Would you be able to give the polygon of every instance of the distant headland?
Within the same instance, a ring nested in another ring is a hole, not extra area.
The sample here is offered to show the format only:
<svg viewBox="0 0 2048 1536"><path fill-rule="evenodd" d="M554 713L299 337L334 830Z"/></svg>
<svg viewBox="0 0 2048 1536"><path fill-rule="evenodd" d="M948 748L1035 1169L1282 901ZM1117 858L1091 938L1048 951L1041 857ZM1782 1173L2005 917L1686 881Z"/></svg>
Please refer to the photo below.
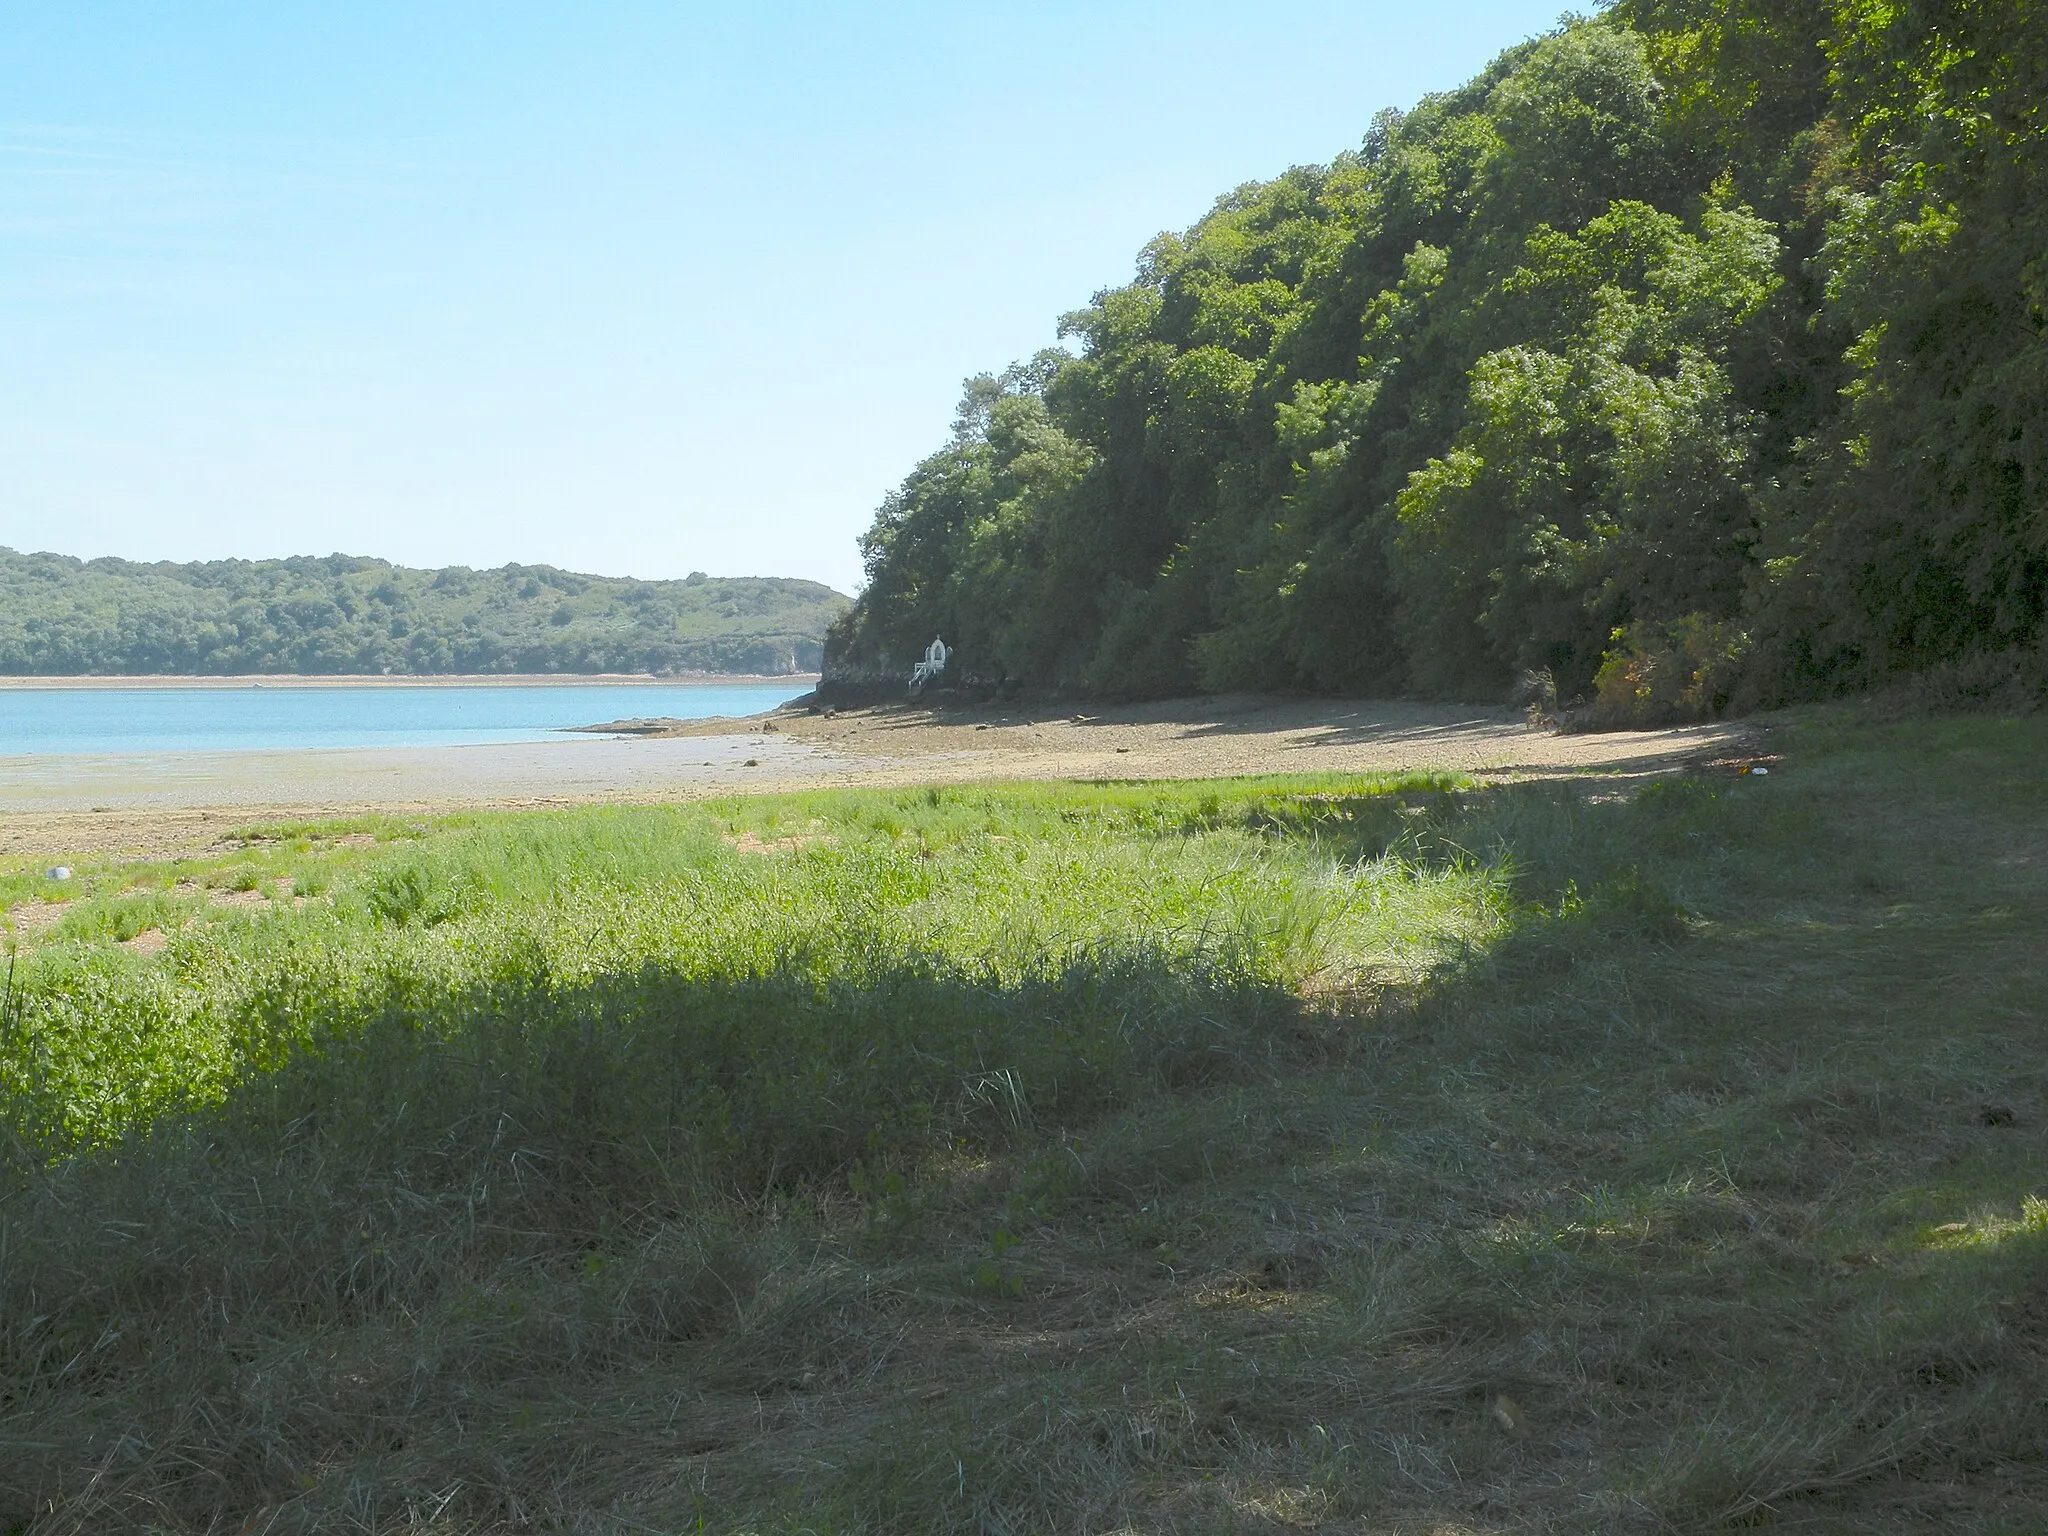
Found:
<svg viewBox="0 0 2048 1536"><path fill-rule="evenodd" d="M275 560L141 563L112 558L88 560L0 548L0 678L84 683L92 680L341 681L602 679L716 681L809 674L819 669L825 630L851 600L824 584L788 578L691 575L677 581L606 577L531 565L418 569L348 554Z"/></svg>

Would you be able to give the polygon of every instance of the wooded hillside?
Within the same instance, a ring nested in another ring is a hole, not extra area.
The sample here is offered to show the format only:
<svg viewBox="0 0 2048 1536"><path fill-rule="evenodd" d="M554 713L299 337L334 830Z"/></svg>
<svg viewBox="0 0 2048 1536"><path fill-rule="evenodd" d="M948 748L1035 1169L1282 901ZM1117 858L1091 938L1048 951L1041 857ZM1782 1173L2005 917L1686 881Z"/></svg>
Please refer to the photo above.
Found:
<svg viewBox="0 0 2048 1536"><path fill-rule="evenodd" d="M2043 102L2048 100L2048 10L1954 0L1630 0L1507 52L1465 87L1374 118L1360 149L1231 192L1186 233L1161 235L1140 254L1136 276L1062 321L1080 356L1055 351L968 384L952 436L884 503L863 543L870 584L827 644L827 674L893 676L937 633L956 646L956 669L981 680L1137 695L1244 686L1499 697L1520 686L1624 720L1670 717L1858 687L1937 664L2039 678L2048 559L2048 331Z"/></svg>
<svg viewBox="0 0 2048 1536"><path fill-rule="evenodd" d="M297 673L301 674L562 673L703 671L780 674L817 669L824 630L849 600L821 584L791 579L689 577L683 580L648 581L580 575L542 566L421 570L351 556L178 564L76 559L0 549L0 675Z"/></svg>

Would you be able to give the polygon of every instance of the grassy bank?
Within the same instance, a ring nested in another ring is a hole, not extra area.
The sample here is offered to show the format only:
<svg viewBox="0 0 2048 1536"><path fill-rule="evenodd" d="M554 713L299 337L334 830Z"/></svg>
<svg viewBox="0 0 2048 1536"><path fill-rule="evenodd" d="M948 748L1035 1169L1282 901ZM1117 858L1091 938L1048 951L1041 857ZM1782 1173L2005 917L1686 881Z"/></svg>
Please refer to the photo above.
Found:
<svg viewBox="0 0 2048 1536"><path fill-rule="evenodd" d="M82 865L59 912L34 871L0 872L17 932L0 1059L0 1530L1664 1530L1731 1526L2031 1530L2048 1498L2048 1176L2045 1172L2048 732L2040 723L1820 716L1784 728L1770 775L1483 788L1446 778L1010 788L768 797L703 806L264 828L184 865Z"/></svg>

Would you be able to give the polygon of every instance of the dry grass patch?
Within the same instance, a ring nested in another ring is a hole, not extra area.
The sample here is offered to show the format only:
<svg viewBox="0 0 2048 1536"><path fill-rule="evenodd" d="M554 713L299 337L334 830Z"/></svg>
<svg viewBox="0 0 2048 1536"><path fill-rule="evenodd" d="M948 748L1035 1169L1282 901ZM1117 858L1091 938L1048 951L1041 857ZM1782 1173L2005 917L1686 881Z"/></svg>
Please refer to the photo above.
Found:
<svg viewBox="0 0 2048 1536"><path fill-rule="evenodd" d="M40 899L18 903L6 910L7 926L10 932L24 936L35 935L57 925L72 908L73 902L69 900Z"/></svg>
<svg viewBox="0 0 2048 1536"><path fill-rule="evenodd" d="M763 838L750 829L727 837L726 841L736 851L743 854L762 855L795 851L820 843L830 843L832 839L816 834L796 834L779 837Z"/></svg>

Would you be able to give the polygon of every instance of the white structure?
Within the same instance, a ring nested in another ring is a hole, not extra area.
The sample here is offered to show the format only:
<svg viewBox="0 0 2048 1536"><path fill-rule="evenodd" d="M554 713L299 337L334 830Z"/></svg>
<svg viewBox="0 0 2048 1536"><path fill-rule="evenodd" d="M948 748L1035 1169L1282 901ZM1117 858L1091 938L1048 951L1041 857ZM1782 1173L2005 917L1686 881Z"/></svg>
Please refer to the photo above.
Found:
<svg viewBox="0 0 2048 1536"><path fill-rule="evenodd" d="M920 691L927 682L943 673L951 653L941 638L936 637L914 668L910 680L910 687L913 692Z"/></svg>

